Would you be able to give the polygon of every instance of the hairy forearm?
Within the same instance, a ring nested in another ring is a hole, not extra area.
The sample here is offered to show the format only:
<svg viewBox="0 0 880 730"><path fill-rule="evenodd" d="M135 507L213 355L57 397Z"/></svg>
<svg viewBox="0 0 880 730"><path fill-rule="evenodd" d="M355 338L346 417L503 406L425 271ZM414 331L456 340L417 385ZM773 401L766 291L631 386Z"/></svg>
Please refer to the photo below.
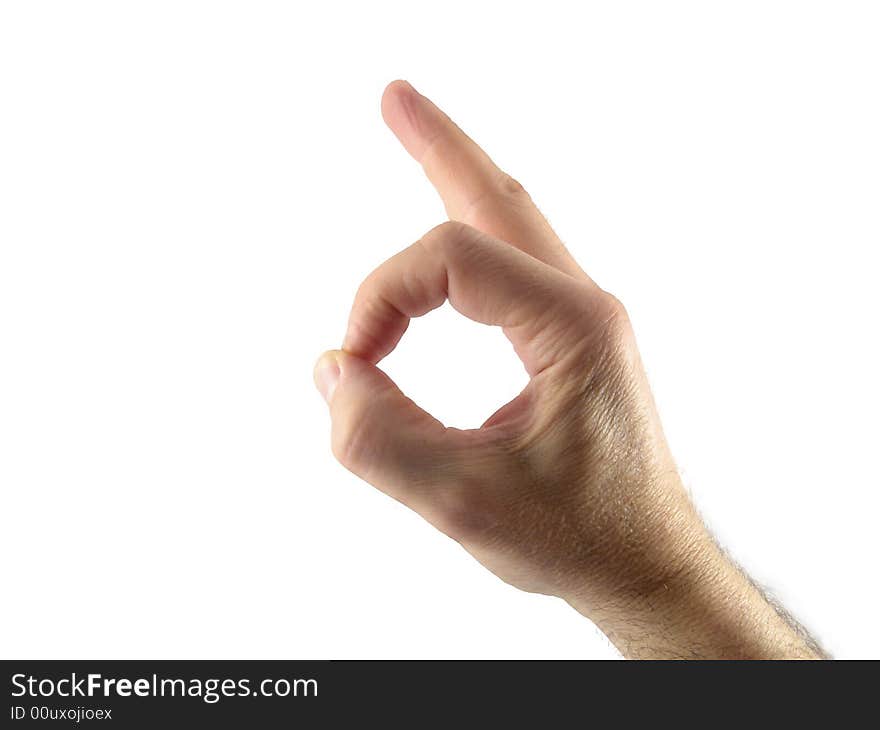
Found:
<svg viewBox="0 0 880 730"><path fill-rule="evenodd" d="M600 599L573 594L568 599L574 608L592 620L626 658L637 659L820 659L828 657L813 638L780 607L776 606L723 552L704 529L699 537L690 541L683 555L670 548L657 550L670 556L667 568L657 572L655 578L627 587L618 587L616 594Z"/></svg>

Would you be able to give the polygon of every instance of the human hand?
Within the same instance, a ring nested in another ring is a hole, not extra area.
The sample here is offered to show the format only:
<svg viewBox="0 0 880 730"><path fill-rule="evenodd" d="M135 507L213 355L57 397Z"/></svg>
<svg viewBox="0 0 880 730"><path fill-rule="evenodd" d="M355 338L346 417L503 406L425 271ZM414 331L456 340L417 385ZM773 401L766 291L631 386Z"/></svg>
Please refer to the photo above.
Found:
<svg viewBox="0 0 880 730"><path fill-rule="evenodd" d="M459 543L492 572L521 589L559 596L596 623L627 657L813 657L819 649L724 556L704 526L683 487L665 441L624 307L579 267L520 185L507 175L439 109L403 81L386 88L382 116L440 193L450 219L376 269L362 284L355 299L342 349L324 354L316 366L315 381L331 408L333 454L351 471L413 509ZM456 311L476 321L502 327L531 378L524 391L476 430L448 429L406 397L376 365L397 345L411 319L438 307L448 299Z"/></svg>

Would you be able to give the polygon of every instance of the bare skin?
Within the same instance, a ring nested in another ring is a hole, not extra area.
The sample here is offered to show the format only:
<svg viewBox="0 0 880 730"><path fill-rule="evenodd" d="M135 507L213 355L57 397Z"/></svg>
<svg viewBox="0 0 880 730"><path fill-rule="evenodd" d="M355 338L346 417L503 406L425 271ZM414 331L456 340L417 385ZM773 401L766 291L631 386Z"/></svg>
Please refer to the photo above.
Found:
<svg viewBox="0 0 880 730"><path fill-rule="evenodd" d="M406 505L455 540L498 577L524 590L559 596L600 627L626 658L821 658L821 651L799 627L773 606L717 546L690 502L667 446L625 310L618 300L597 286L576 263L521 186L502 171L444 113L405 82L393 82L382 98L383 118L440 193L450 219L373 271L357 291L342 349L323 354L316 367L315 381L331 408L333 453L349 470ZM410 321L446 301L467 318L502 327L531 378L523 392L476 430L448 429L406 397L376 365L398 344Z"/></svg>

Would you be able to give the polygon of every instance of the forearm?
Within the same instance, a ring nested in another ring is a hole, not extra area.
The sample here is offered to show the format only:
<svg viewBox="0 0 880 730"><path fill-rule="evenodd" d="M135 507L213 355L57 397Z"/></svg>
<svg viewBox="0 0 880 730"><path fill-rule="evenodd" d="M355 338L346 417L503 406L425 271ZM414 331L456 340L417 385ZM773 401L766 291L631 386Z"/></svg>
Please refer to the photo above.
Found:
<svg viewBox="0 0 880 730"><path fill-rule="evenodd" d="M655 577L646 579L634 585L617 587L616 593L603 596L571 594L567 599L574 608L593 621L627 659L819 659L827 657L813 639L781 609L777 609L743 572L724 554L705 529L701 528L702 533L687 541L686 549L658 548L656 554L668 554L667 566L656 571Z"/></svg>

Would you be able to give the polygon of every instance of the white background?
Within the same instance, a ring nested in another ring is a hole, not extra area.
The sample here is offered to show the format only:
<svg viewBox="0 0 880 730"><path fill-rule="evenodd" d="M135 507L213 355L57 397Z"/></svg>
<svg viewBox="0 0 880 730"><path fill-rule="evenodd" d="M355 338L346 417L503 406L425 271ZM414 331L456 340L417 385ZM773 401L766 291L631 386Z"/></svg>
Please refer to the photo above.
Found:
<svg viewBox="0 0 880 730"><path fill-rule="evenodd" d="M878 449L877 249L880 242L880 19L875 2L460 3L5 2L0 7L0 649L5 658L613 657L616 653L588 622L555 599L521 593L495 579L449 539L335 464L328 447L328 418L310 377L318 353L339 344L353 291L369 270L443 219L443 207L381 120L377 106L385 82L403 76L442 106L528 189L585 268L630 309L671 444L690 490L721 542L840 657L877 657ZM524 384L524 375L500 333L462 320L445 309L418 321L385 366L408 393L453 426L476 426Z"/></svg>

